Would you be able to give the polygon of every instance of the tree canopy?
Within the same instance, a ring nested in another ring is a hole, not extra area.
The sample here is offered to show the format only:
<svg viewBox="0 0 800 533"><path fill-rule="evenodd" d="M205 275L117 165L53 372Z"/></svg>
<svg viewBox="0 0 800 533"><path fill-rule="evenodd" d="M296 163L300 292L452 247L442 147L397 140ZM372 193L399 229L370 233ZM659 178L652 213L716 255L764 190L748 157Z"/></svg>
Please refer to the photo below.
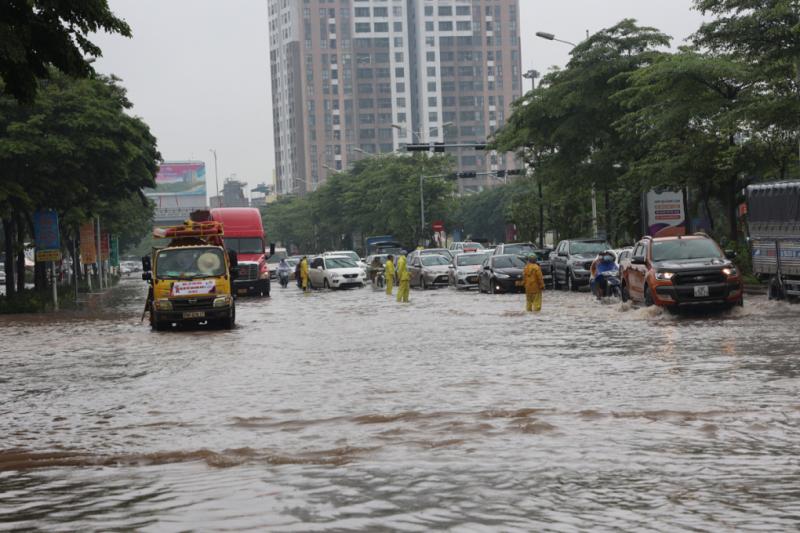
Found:
<svg viewBox="0 0 800 533"><path fill-rule="evenodd" d="M0 78L5 82L5 90L21 102L30 103L35 97L40 79L48 78L53 67L66 74L76 77L87 77L93 73L91 60L102 55L101 49L89 39L91 34L102 31L130 37L131 31L128 25L112 13L106 0L79 0L63 1L41 0L4 0L0 5L0 40L3 44L0 48Z"/></svg>

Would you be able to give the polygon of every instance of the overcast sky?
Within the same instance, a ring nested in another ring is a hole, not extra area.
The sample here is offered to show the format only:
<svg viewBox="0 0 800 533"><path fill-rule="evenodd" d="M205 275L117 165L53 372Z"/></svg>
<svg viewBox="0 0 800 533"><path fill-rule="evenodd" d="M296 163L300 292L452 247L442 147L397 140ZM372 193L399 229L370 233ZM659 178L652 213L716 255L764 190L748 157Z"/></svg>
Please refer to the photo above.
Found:
<svg viewBox="0 0 800 533"><path fill-rule="evenodd" d="M272 183L274 159L269 81L267 0L109 0L112 10L129 23L133 32L133 39L102 35L96 38L105 55L97 63L98 71L120 77L134 106L133 112L147 122L158 139L159 149L166 160L198 159L206 162L209 191L214 189L214 161L209 149L216 148L218 156L220 188L224 178L232 174L254 186L260 182ZM673 45L678 46L700 26L700 13L691 10L692 0L520 0L523 72L533 67L543 73L552 65L562 66L568 61L569 46L536 38L535 31L547 31L567 41L577 42L583 38L587 29L592 33L615 24L624 18L633 18L643 25L655 26L674 38Z"/></svg>

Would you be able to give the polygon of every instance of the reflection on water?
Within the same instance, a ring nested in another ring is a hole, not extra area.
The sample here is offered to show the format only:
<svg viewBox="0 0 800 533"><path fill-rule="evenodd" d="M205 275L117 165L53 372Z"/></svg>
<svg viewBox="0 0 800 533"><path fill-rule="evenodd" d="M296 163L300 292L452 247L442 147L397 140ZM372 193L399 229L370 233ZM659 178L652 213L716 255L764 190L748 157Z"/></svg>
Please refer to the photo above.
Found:
<svg viewBox="0 0 800 533"><path fill-rule="evenodd" d="M86 310L52 317L0 317L0 436L0 528L57 530L126 529L159 530L215 529L344 530L381 528L422 531L435 528L521 530L621 529L792 530L799 526L800 504L798 366L796 343L798 308L754 298L742 309L710 316L673 316L660 310L594 304L586 294L546 293L544 314L527 316L521 296L490 296L444 290L412 293L412 304L401 307L378 291L320 292L304 296L294 289L275 290L271 300L239 300L238 327L231 331L196 330L153 333L141 321L142 285L131 282L94 302Z"/></svg>

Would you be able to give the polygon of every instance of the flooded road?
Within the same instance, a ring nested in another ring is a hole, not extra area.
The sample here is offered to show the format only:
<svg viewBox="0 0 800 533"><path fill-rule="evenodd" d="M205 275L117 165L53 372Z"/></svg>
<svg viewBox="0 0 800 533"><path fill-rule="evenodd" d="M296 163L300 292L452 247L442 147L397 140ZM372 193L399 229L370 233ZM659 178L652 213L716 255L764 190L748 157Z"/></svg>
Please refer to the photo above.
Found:
<svg viewBox="0 0 800 533"><path fill-rule="evenodd" d="M144 292L141 282L129 281L85 312L48 317L0 317L0 529L173 531L203 529L300 531L386 529L423 532L430 529L528 531L614 530L796 530L800 524L800 352L798 342L800 308L750 297L744 308L709 317L674 317L657 310L595 304L588 295L546 292L541 316L524 315L522 296L412 290L412 304L403 307L372 289L303 295L295 289L274 289L271 300L238 300L236 330L155 332L139 321Z"/></svg>

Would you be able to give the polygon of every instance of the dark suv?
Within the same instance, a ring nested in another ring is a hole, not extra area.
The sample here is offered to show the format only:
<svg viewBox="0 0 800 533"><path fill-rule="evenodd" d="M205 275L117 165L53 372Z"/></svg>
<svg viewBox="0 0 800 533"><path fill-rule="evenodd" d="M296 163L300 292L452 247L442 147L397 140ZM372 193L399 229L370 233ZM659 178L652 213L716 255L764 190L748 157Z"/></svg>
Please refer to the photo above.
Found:
<svg viewBox="0 0 800 533"><path fill-rule="evenodd" d="M725 254L713 239L703 234L689 236L654 238L644 238L634 248L630 262L622 274L622 286L623 298L650 305L656 305L671 308L682 306L704 304L743 305L743 288L741 275L736 267L726 256L734 257L731 253Z"/></svg>
<svg viewBox="0 0 800 533"><path fill-rule="evenodd" d="M577 290L580 286L588 286L590 282L590 271L592 263L599 253L612 248L604 239L576 239L561 241L551 256L554 289L565 288L571 291Z"/></svg>

